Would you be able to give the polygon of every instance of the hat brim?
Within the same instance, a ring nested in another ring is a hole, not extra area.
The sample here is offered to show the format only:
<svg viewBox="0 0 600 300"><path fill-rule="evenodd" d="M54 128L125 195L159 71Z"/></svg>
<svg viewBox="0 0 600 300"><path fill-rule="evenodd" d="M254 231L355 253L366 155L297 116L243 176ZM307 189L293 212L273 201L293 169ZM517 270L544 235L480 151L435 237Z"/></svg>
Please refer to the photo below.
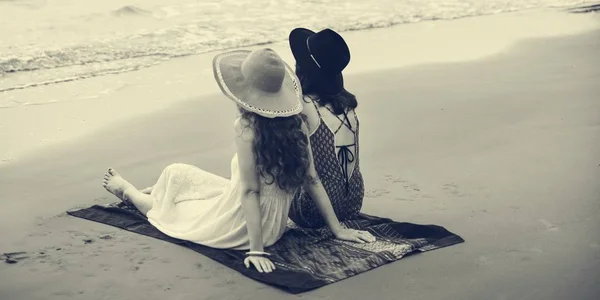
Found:
<svg viewBox="0 0 600 300"><path fill-rule="evenodd" d="M291 31L288 38L290 49L298 65L303 69L303 73L307 73L316 78L315 83L322 87L323 93L336 94L343 89L343 76L341 72L332 75L321 72L318 66L316 65L311 57L307 44L308 38L316 33L315 32L305 28L296 28Z"/></svg>
<svg viewBox="0 0 600 300"><path fill-rule="evenodd" d="M318 68L310 56L310 53L308 49L307 42L309 37L315 34L315 32L305 28L296 28L290 32L288 39L291 51L297 63L302 67L309 67L312 69Z"/></svg>
<svg viewBox="0 0 600 300"><path fill-rule="evenodd" d="M291 67L284 62L286 72L280 89L276 92L266 92L247 85L241 70L242 61L252 52L248 50L236 50L216 55L213 60L213 71L216 82L222 91L226 96L244 109L269 118L293 116L299 114L302 110L302 90L296 76Z"/></svg>

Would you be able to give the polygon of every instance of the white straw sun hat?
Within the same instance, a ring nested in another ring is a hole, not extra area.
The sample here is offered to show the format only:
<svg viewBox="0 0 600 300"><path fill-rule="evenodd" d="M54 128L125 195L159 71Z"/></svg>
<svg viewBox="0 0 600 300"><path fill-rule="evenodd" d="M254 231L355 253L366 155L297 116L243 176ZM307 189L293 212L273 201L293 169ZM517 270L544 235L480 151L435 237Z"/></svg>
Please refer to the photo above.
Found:
<svg viewBox="0 0 600 300"><path fill-rule="evenodd" d="M215 78L219 86L225 95L246 110L268 118L294 116L302 111L302 91L297 77L290 67L272 49L264 48L252 51L246 50L237 50L218 54L213 60L213 69Z"/></svg>

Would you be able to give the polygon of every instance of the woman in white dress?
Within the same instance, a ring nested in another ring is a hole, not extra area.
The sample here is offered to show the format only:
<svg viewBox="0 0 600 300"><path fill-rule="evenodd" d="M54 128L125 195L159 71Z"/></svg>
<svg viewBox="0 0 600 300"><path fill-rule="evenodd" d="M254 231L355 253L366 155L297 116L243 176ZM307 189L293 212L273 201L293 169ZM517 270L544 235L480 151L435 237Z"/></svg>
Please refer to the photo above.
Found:
<svg viewBox="0 0 600 300"><path fill-rule="evenodd" d="M344 228L340 224L315 170L306 124L300 114L302 110L302 92L297 78L291 68L271 49L261 49L253 51L241 50L218 54L213 61L213 68L216 81L225 95L237 104L241 116L234 121L236 152L231 162L231 179L227 180L191 165L173 164L165 168L154 186L141 191L125 180L113 169L109 169L104 178L104 188L122 200L132 204L147 217L149 222L163 233L175 238L186 240L214 248L248 250L244 263L249 268L251 264L260 272L271 272L275 268L264 249L278 241L285 232L291 201L296 190L302 188L310 193L332 232L337 239L361 243L375 241L374 237L368 232Z"/></svg>

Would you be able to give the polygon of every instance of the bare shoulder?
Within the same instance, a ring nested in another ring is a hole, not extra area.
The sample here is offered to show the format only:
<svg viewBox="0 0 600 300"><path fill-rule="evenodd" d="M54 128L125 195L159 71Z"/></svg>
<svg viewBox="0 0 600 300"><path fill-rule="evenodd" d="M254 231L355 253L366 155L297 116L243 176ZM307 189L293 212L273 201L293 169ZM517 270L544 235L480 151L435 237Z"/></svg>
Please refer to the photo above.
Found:
<svg viewBox="0 0 600 300"><path fill-rule="evenodd" d="M302 113L306 118L306 120L308 124L308 128L311 133L318 126L319 120L319 115L314 104L312 103L313 99L309 96L304 96L303 107Z"/></svg>
<svg viewBox="0 0 600 300"><path fill-rule="evenodd" d="M313 102L313 100L310 96L306 95L304 96L303 97L303 103L302 101L303 106L302 113L308 117L317 114L315 106L312 102Z"/></svg>
<svg viewBox="0 0 600 300"><path fill-rule="evenodd" d="M248 120L241 118L239 118L234 121L234 127L236 132L235 137L236 151L241 169L247 169L249 170L253 168L254 154L253 146L254 142L254 133L252 129Z"/></svg>
<svg viewBox="0 0 600 300"><path fill-rule="evenodd" d="M252 142L254 139L254 132L250 126L251 126L250 122L249 121L245 119L240 117L241 118L237 118L234 122L234 127L236 134L236 140L240 142Z"/></svg>

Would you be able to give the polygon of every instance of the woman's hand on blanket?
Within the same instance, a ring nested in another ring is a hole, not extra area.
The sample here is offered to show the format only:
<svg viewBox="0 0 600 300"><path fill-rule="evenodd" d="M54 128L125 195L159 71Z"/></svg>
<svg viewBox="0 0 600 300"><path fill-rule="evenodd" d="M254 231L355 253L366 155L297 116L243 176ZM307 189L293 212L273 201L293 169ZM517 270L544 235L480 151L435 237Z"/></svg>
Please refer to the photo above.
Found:
<svg viewBox="0 0 600 300"><path fill-rule="evenodd" d="M245 258L244 263L247 269L252 264L259 272L264 273L269 273L275 270L275 266L271 260L265 257L259 256L249 256Z"/></svg>
<svg viewBox="0 0 600 300"><path fill-rule="evenodd" d="M334 234L337 239L354 242L361 243L370 243L375 241L376 239L370 232L345 228L342 228L341 230L335 233Z"/></svg>

